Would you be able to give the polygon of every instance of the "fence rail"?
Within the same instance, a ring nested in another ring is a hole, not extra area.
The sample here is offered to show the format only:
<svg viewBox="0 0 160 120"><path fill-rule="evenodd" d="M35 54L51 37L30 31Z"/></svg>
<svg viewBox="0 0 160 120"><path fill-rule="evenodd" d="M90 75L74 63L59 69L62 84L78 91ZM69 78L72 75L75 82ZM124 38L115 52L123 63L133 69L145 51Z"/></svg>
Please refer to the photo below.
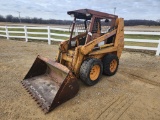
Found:
<svg viewBox="0 0 160 120"><path fill-rule="evenodd" d="M141 32L129 31L125 31L124 34L130 34L143 35L160 35L160 32Z"/></svg>
<svg viewBox="0 0 160 120"><path fill-rule="evenodd" d="M145 43L143 42L148 43L158 43L158 46L156 47L150 47L136 46L129 46L125 45L124 48L130 49L134 49L145 50L151 50L156 51L156 56L159 56L160 52L160 40L155 40L141 39L125 39L125 41L134 42L136 42Z"/></svg>
<svg viewBox="0 0 160 120"><path fill-rule="evenodd" d="M53 32L54 31L58 31L69 32L69 29L59 28L54 28L49 26L45 27L39 27L21 26L0 26L0 36L5 37L8 39L11 38L24 38L27 43L28 41L28 39L43 40L44 40L48 41L48 44L51 44L51 41L63 41L63 39L59 39L51 36L64 37L68 38L70 36L67 34L61 34ZM156 43L159 45L156 47L149 47L135 46L131 46L125 45L124 47L127 49L131 49L148 50L152 50L156 51L156 55L159 56L160 54L160 40L156 40L142 39L126 39L125 37L125 41L130 42L151 43ZM160 32L141 32L129 31L125 31L124 34L137 35L160 35ZM32 30L47 30L44 32L29 32ZM29 36L31 35L45 35L45 38L44 36L42 37ZM19 35L14 35L13 34L17 34ZM22 35L20 35L18 34L20 34L24 34ZM77 30L73 31L76 32L76 31Z"/></svg>

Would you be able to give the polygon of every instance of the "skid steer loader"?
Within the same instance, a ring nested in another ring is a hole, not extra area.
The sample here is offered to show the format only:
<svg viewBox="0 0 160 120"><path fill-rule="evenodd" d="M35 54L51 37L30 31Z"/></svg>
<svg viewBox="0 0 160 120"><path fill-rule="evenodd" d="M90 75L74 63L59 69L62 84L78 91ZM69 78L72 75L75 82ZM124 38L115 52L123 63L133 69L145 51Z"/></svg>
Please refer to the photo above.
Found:
<svg viewBox="0 0 160 120"><path fill-rule="evenodd" d="M37 102L44 112L46 113L52 110L64 102L74 97L79 90L79 86L77 80L79 78L86 84L90 86L95 85L101 79L102 73L105 75L111 76L115 74L118 68L120 56L124 47L124 22L123 18L118 18L118 16L106 13L96 11L88 9L79 9L81 10L69 11L68 14L74 17L70 33L70 38L67 40L61 43L59 47L59 51L55 61L39 56L36 59L31 68L25 77L22 82L23 85L31 95Z"/></svg>

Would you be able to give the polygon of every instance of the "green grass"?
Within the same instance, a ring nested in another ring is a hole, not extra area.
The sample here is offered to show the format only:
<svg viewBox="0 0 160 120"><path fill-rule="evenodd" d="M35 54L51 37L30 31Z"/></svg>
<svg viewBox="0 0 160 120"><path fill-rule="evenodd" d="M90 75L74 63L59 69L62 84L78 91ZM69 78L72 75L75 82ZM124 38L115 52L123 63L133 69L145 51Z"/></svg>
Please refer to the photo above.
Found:
<svg viewBox="0 0 160 120"><path fill-rule="evenodd" d="M51 33L64 34L70 35L69 34L71 33L68 31L63 31L55 30L51 30Z"/></svg>
<svg viewBox="0 0 160 120"><path fill-rule="evenodd" d="M127 38L138 39L145 39L158 40L160 39L160 35L135 35L137 34L131 35L127 34L126 36L126 34L124 35L126 39Z"/></svg>
<svg viewBox="0 0 160 120"><path fill-rule="evenodd" d="M21 31L21 32L25 30L22 28L8 28L8 31Z"/></svg>
<svg viewBox="0 0 160 120"><path fill-rule="evenodd" d="M32 34L28 34L28 37L40 37L47 38L49 36L47 35L42 35Z"/></svg>
<svg viewBox="0 0 160 120"><path fill-rule="evenodd" d="M4 32L0 32L1 35L6 35L6 33ZM0 28L0 31L5 31L5 28Z"/></svg>
<svg viewBox="0 0 160 120"><path fill-rule="evenodd" d="M55 36L51 35L51 38L62 39L63 40L67 40L69 38L67 37Z"/></svg>
<svg viewBox="0 0 160 120"><path fill-rule="evenodd" d="M5 31L5 28L0 28L1 31Z"/></svg>
<svg viewBox="0 0 160 120"><path fill-rule="evenodd" d="M9 33L10 36L25 36L25 34L23 33Z"/></svg>
<svg viewBox="0 0 160 120"><path fill-rule="evenodd" d="M0 32L1 35L6 35L6 33Z"/></svg>
<svg viewBox="0 0 160 120"><path fill-rule="evenodd" d="M149 43L135 42L131 42L125 41L125 45L132 46L138 46L151 47L157 47L159 45L156 43Z"/></svg>
<svg viewBox="0 0 160 120"><path fill-rule="evenodd" d="M47 29L27 29L27 32L47 32Z"/></svg>
<svg viewBox="0 0 160 120"><path fill-rule="evenodd" d="M160 39L160 35L134 35L136 34L132 35L127 35L129 34L125 35L125 38L136 39L144 39L155 40L159 40ZM139 46L152 47L156 47L159 45L156 43L148 43L144 42L146 43L142 42L135 42L125 41L125 45L134 46Z"/></svg>

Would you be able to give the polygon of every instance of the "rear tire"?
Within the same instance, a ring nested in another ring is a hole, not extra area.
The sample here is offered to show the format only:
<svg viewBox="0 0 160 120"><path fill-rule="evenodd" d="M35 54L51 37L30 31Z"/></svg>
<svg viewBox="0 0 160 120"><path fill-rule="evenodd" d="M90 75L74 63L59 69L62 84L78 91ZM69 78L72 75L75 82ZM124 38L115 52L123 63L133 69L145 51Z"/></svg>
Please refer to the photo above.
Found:
<svg viewBox="0 0 160 120"><path fill-rule="evenodd" d="M99 82L100 78L102 74L103 68L101 60L93 58L92 58L85 60L82 64L80 70L80 77L82 81L86 84L90 86L94 85Z"/></svg>
<svg viewBox="0 0 160 120"><path fill-rule="evenodd" d="M108 75L106 76L111 76L115 74L117 71L119 63L119 61L118 57L114 54L109 54L105 56L104 57L102 61L103 61L103 74Z"/></svg>

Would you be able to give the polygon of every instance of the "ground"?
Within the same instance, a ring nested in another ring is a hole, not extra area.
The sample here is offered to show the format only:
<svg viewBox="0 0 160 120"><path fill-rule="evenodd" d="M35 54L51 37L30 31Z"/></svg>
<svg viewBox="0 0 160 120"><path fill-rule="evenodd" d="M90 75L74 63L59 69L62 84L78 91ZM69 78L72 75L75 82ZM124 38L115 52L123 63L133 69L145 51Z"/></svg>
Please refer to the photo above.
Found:
<svg viewBox="0 0 160 120"><path fill-rule="evenodd" d="M58 45L47 45L47 43L23 42L25 41L8 40L0 38L0 43L0 98L0 116L1 120L43 120L92 120L96 119L101 120L154 120L160 120L160 73L160 57L157 57L151 54L140 53L136 52L130 52L124 51L120 60L119 68L116 74L111 77L103 76L99 83L94 86L90 87L86 86L79 80L80 90L76 96L72 99L61 105L48 114L44 114L35 102L22 86L20 82L24 77L28 71L32 64L38 54L49 58L54 59L55 56L58 49Z"/></svg>

